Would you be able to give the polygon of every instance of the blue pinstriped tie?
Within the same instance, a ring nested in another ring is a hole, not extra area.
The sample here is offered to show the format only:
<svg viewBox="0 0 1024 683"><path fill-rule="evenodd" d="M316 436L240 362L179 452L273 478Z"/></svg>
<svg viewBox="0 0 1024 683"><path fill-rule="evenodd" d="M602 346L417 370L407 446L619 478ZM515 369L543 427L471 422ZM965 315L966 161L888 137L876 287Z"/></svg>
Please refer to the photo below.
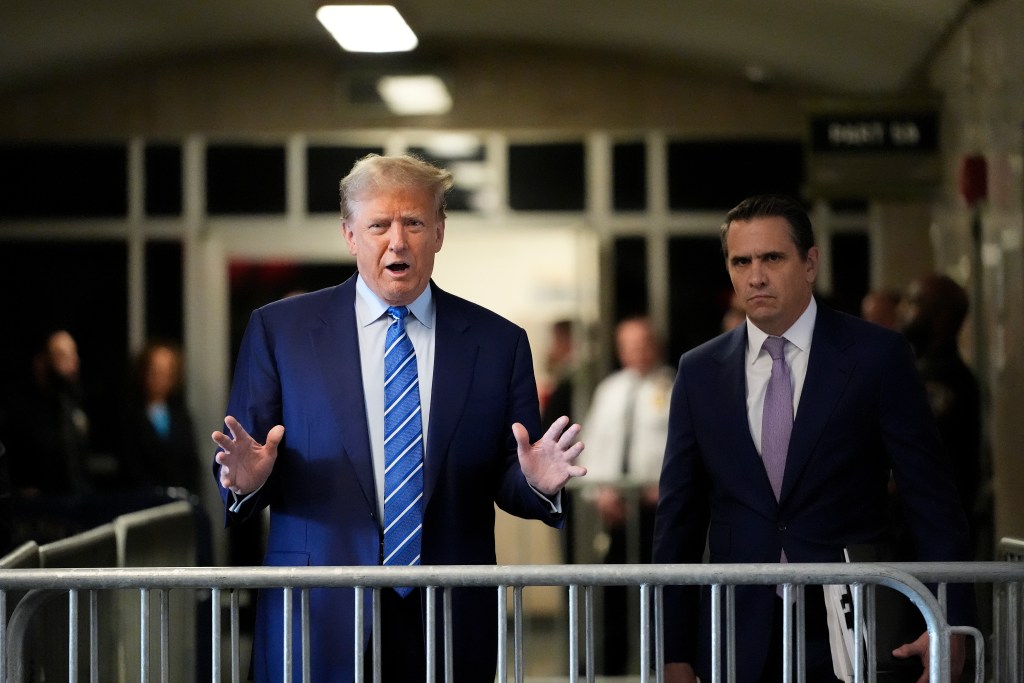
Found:
<svg viewBox="0 0 1024 683"><path fill-rule="evenodd" d="M423 439L418 376L415 352L405 328L406 307L389 307L387 313L395 319L387 331L385 353L385 386L384 442L385 460L384 545L384 565L401 566L420 564L423 481ZM403 597L409 594L411 587L396 587L396 591Z"/></svg>

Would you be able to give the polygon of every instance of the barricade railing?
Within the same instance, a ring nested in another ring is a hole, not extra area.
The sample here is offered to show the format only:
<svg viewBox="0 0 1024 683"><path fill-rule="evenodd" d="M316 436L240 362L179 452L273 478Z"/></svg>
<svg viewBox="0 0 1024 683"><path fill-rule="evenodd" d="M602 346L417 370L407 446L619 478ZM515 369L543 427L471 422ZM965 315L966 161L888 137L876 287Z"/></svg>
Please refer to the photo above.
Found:
<svg viewBox="0 0 1024 683"><path fill-rule="evenodd" d="M994 636L991 649L993 668L998 681L1024 681L1024 611L1024 585L1020 582L1007 582L994 585L993 596ZM998 556L1005 561L1024 564L1024 539L1003 537L998 544Z"/></svg>
<svg viewBox="0 0 1024 683"><path fill-rule="evenodd" d="M716 656L711 683L735 680L733 592L740 585L783 585L783 601L796 603L796 610L784 610L784 680L803 681L804 585L851 585L854 597L854 642L867 644L855 653L855 681L873 681L873 606L875 586L884 586L902 593L919 609L933 644L929 654L930 682L949 681L950 663L949 637L954 633L966 633L975 639L976 681L984 680L984 642L977 630L948 625L944 617L945 585L951 583L989 583L1019 588L1024 579L1024 562L975 562L971 563L893 563L678 565L561 565L386 567L121 568L103 569L11 569L0 572L0 613L6 614L7 593L27 590L0 636L0 669L11 683L25 681L20 652L32 613L47 595L66 593L69 605L68 646L68 664L68 681L77 681L78 619L85 610L91 623L98 621L96 591L131 590L140 592L140 672L130 680L149 681L152 649L161 662L168 662L166 592L181 589L211 591L212 681L240 681L238 591L244 589L284 588L285 623L292 623L294 598L298 592L300 633L285 632L280 652L286 663L301 662L302 681L309 681L309 591L314 588L352 588L355 592L354 680L362 681L365 655L373 658L374 681L380 678L379 648L364 653L365 636L379 632L379 590L397 586L424 586L427 623L451 624L451 588L495 587L498 606L497 681L506 683L510 667L516 683L524 680L522 590L531 586L562 586L568 590L568 682L594 681L594 629L591 606L593 586L635 586L640 592L640 682L663 681L663 590L665 586L709 586L712 600L712 647L716 653L726 647L726 663ZM427 662L441 662L444 681L451 681L453 643L447 628L442 643L437 643L434 628L425 628ZM161 636L152 639L149 594L157 595ZM222 665L221 648L224 637L230 638L229 672ZM1014 633L999 635L1006 643L1020 642L1018 613ZM363 623L364 600L372 600L372 624ZM229 597L227 635L224 628L220 606ZM90 681L97 681L97 662L90 662ZM285 666L286 682L290 683L292 666ZM939 584L937 596L925 583ZM428 680L432 683L434 667L427 666ZM513 630L510 655L508 626ZM92 657L104 655L90 646ZM160 680L167 680L165 665Z"/></svg>

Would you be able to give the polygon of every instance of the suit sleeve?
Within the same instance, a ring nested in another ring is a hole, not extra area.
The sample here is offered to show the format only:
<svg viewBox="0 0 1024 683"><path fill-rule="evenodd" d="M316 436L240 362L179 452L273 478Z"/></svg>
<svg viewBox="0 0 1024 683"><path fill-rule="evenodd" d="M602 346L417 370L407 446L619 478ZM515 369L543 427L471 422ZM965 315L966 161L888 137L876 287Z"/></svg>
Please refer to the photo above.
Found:
<svg viewBox="0 0 1024 683"><path fill-rule="evenodd" d="M694 428L684 359L680 364L679 372L672 391L667 442L660 481L659 503L656 516L652 559L655 564L701 563L710 516L707 494L708 482ZM696 654L699 595L699 587L666 587L664 594L664 638L666 662L693 662Z"/></svg>
<svg viewBox="0 0 1024 683"><path fill-rule="evenodd" d="M526 428L532 442L537 440L550 425L541 425L538 392L533 368L532 353L525 331L518 327L518 334L513 353L513 359L509 381L509 402L504 423L506 433L502 439L503 451L501 457L503 462L501 480L497 493L496 502L505 511L524 518L540 520L553 527L560 528L564 517L551 509L551 505L528 484L519 463L517 445L511 430L512 423L521 422Z"/></svg>
<svg viewBox="0 0 1024 683"><path fill-rule="evenodd" d="M251 316L243 337L236 363L228 405L227 414L235 417L255 440L262 442L271 428L281 422L281 386L269 334L261 313L257 309ZM274 475L261 489L238 506L233 495L220 485L219 464L213 462L213 473L224 505L226 526L246 520L267 505L274 486ZM280 448L282 452L285 446L283 441Z"/></svg>

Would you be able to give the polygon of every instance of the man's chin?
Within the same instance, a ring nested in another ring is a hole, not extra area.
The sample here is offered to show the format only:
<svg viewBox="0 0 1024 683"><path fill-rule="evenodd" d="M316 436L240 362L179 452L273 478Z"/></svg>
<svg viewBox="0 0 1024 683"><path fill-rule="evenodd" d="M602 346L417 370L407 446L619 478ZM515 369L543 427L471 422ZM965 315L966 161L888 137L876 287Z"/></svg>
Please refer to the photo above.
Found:
<svg viewBox="0 0 1024 683"><path fill-rule="evenodd" d="M391 305L398 306L403 306L411 304L422 292L425 287L419 287L410 282L387 282L383 288L383 292L378 295Z"/></svg>
<svg viewBox="0 0 1024 683"><path fill-rule="evenodd" d="M775 326L773 324L777 317L775 310L756 309L747 312L747 316L752 323L760 329L767 332Z"/></svg>

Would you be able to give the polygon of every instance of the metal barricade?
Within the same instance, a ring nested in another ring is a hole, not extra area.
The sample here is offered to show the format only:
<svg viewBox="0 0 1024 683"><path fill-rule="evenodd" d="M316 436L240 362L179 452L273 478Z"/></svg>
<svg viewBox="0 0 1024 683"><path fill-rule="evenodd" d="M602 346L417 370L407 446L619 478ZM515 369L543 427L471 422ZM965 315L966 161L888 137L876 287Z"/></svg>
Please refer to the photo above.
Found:
<svg viewBox="0 0 1024 683"><path fill-rule="evenodd" d="M75 569L65 570L11 569L0 572L0 608L9 591L29 591L0 635L0 648L10 683L20 683L17 648L37 602L28 597L56 591L66 593L72 618L97 619L95 594L100 591L123 590L139 591L141 638L138 644L142 669L127 678L145 683L150 679L150 657L166 664L169 658L167 638L150 636L153 621L166 630L166 599L158 600L159 618L151 619L149 593L164 596L174 590L209 590L213 594L211 615L212 653L210 681L240 680L237 591L243 589L284 588L285 623L290 623L294 594L299 596L300 633L286 632L279 652L286 662L301 661L308 682L309 591L314 588L351 588L356 592L354 680L363 679L364 635L379 632L379 596L382 589L397 586L424 586L428 624L451 624L451 588L495 587L498 605L497 682L524 682L524 665L522 591L531 586L565 586L569 605L566 652L569 683L595 680L593 664L594 637L590 607L592 586L629 585L640 591L640 682L663 681L663 587L676 585L711 586L714 650L718 651L733 639L733 590L740 585L784 585L784 598L797 601L795 616L786 611L784 669L786 680L803 681L802 617L804 585L848 584L854 589L855 643L867 639L866 655L857 655L856 680L874 680L873 670L863 670L872 650L870 620L862 631L862 617L869 614L875 586L885 586L904 594L922 613L933 644L929 657L930 681L938 682L950 679L949 635L964 632L974 636L978 663L984 662L983 641L975 631L948 626L942 613L945 583L984 582L1016 586L1017 596L1024 578L1024 563L990 562L986 563L694 565L587 565L457 566L394 568L364 567ZM451 681L453 643L449 628L439 644L433 627L425 629L427 662L441 662L445 681ZM726 663L716 660L711 683L735 680L735 651L728 647ZM79 630L73 621L69 625L69 652L52 656L77 657ZM373 601L372 624L362 624L364 600ZM220 606L224 597L231 599L226 636ZM221 649L225 636L231 641L227 671L223 666ZM370 648L375 673L380 671L379 649ZM940 584L937 598L924 583ZM69 680L76 681L76 670L69 666ZM983 681L983 670L975 678Z"/></svg>
<svg viewBox="0 0 1024 683"><path fill-rule="evenodd" d="M1024 593L1021 582L1007 582L995 586L993 593L994 635L991 649L993 666L999 681L1024 681L1024 631L1022 631L1022 618L1024 618ZM1006 561L1024 564L1024 539L1010 538L1003 537L998 546L998 555Z"/></svg>

